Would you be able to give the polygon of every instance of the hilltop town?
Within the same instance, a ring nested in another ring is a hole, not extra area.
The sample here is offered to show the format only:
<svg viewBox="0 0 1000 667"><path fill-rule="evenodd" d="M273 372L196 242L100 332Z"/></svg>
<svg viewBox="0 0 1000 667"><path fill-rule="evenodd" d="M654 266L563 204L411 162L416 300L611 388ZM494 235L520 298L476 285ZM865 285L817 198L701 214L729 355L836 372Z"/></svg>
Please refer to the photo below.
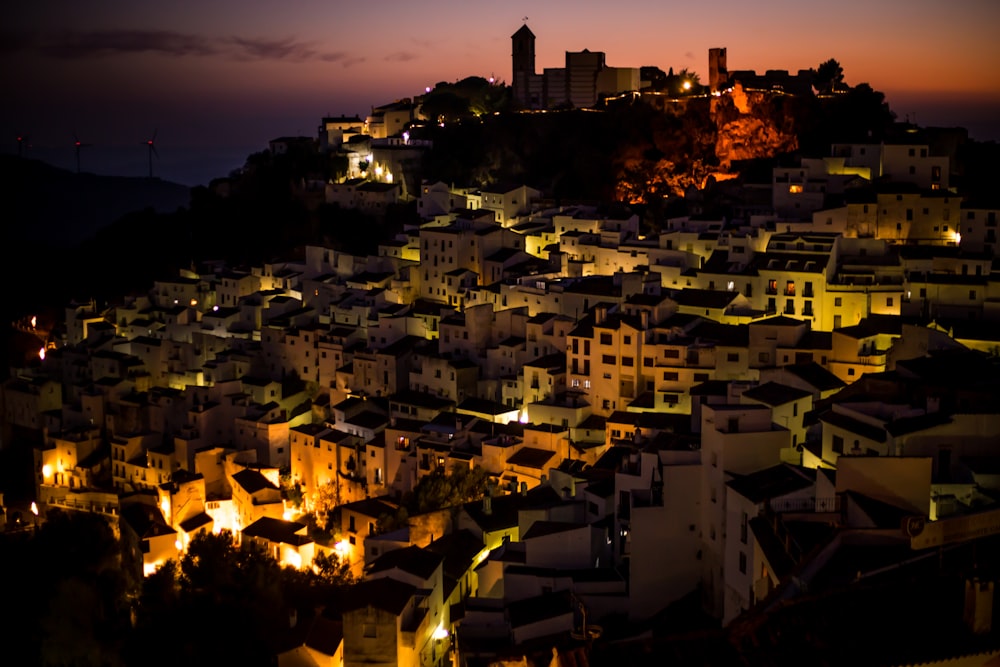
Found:
<svg viewBox="0 0 1000 667"><path fill-rule="evenodd" d="M32 496L0 499L11 546L81 514L100 517L120 546L116 562L135 587L125 611L147 642L184 644L182 631L159 632L149 608L169 609L193 560L211 540L303 574L324 572L323 596L284 597L263 665L337 665L665 664L840 664L866 650L864 664L982 664L1000 654L1000 638L992 622L1000 512L1000 271L996 205L970 195L955 167L962 133L898 124L883 136L830 144L819 154L802 154L796 133L761 121L762 105L852 94L835 71L818 87L815 73L729 71L725 49L711 49L707 84L690 75L607 67L603 52L567 53L566 67L535 73L534 36L525 25L513 35L511 104L527 117L609 112L615 104L642 105L668 115L701 108L726 116L731 132L712 136L723 159L667 175L669 155L654 159L656 178L619 179L614 201L557 198L546 184L510 181L459 184L423 178L431 127L491 118L504 86L492 80L450 111L432 96L375 107L369 117L322 117L317 137L282 137L269 142L269 157L323 154L337 177L305 168L293 191L304 205L358 211L379 220L405 202L415 213L368 253L320 239L287 256L238 265L218 260L184 266L110 305L76 300L51 331L29 319L15 324L41 348L3 383L3 449L31 465ZM211 184L214 197L233 197L247 182L237 173ZM642 213L654 198L666 203L654 229Z"/></svg>

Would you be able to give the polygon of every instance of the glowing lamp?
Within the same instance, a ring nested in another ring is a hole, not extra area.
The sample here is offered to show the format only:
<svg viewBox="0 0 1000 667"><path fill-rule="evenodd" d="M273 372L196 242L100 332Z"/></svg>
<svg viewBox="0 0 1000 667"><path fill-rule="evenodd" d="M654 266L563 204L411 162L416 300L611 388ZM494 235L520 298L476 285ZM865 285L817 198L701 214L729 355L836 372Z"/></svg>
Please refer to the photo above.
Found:
<svg viewBox="0 0 1000 667"><path fill-rule="evenodd" d="M345 556L349 554L351 547L350 543L346 540L342 540L334 545L334 550L340 558L344 558Z"/></svg>
<svg viewBox="0 0 1000 667"><path fill-rule="evenodd" d="M39 359L44 361L46 354L45 348L43 347L39 349L38 355Z"/></svg>
<svg viewBox="0 0 1000 667"><path fill-rule="evenodd" d="M50 478L52 475L52 469L51 465L45 464L42 469L42 473L44 478Z"/></svg>
<svg viewBox="0 0 1000 667"><path fill-rule="evenodd" d="M683 85L683 89L686 91L691 89L691 82L689 81L684 81Z"/></svg>
<svg viewBox="0 0 1000 667"><path fill-rule="evenodd" d="M36 502L32 501L30 508L31 513L35 516L37 517L39 514L38 508Z"/></svg>
<svg viewBox="0 0 1000 667"><path fill-rule="evenodd" d="M439 624L432 635L432 638L439 641L448 638L449 634L448 630Z"/></svg>

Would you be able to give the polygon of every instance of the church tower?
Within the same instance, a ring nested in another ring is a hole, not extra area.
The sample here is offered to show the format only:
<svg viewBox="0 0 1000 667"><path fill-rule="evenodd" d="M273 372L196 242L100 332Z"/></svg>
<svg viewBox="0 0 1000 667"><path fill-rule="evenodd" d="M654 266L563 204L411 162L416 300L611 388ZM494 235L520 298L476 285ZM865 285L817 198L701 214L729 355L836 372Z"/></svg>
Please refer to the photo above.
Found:
<svg viewBox="0 0 1000 667"><path fill-rule="evenodd" d="M535 36L525 24L516 32L512 36L512 57L513 75L512 80L513 96L516 103L523 107L530 107L530 92L531 80L535 75Z"/></svg>

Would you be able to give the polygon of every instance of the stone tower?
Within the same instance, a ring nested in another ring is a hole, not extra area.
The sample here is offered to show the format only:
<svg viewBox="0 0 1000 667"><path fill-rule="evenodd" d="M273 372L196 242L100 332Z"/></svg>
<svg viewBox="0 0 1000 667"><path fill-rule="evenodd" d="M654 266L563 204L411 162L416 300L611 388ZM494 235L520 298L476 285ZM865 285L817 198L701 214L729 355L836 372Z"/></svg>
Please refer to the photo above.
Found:
<svg viewBox="0 0 1000 667"><path fill-rule="evenodd" d="M512 57L513 75L512 79L513 97L517 104L526 107L530 105L530 92L531 80L535 75L535 36L525 24L516 32L512 36Z"/></svg>
<svg viewBox="0 0 1000 667"><path fill-rule="evenodd" d="M727 57L726 48L711 48L709 51L709 88L711 93L715 93L728 87L728 80Z"/></svg>

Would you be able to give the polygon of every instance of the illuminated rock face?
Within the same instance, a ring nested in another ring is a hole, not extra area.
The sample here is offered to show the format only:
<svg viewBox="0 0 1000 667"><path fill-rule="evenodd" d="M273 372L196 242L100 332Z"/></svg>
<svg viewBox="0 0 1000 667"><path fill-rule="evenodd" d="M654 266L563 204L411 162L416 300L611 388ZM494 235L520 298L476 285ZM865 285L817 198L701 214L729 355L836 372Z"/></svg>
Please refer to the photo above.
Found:
<svg viewBox="0 0 1000 667"><path fill-rule="evenodd" d="M617 159L618 174L617 193L620 199L633 203L647 203L652 199L683 194L688 187L703 187L709 176L722 181L739 175L730 170L734 161L768 157L798 149L798 141L795 132L795 120L772 94L764 92L746 92L738 89L715 97L660 102L661 117L652 129L652 145L633 145L623 148Z"/></svg>
<svg viewBox="0 0 1000 667"><path fill-rule="evenodd" d="M715 153L719 161L720 171L727 172L732 161L773 156L777 154L796 150L798 146L793 119L774 111L773 95L759 92L745 93L738 87L730 96L721 96L712 100L712 115L716 122L717 134Z"/></svg>

